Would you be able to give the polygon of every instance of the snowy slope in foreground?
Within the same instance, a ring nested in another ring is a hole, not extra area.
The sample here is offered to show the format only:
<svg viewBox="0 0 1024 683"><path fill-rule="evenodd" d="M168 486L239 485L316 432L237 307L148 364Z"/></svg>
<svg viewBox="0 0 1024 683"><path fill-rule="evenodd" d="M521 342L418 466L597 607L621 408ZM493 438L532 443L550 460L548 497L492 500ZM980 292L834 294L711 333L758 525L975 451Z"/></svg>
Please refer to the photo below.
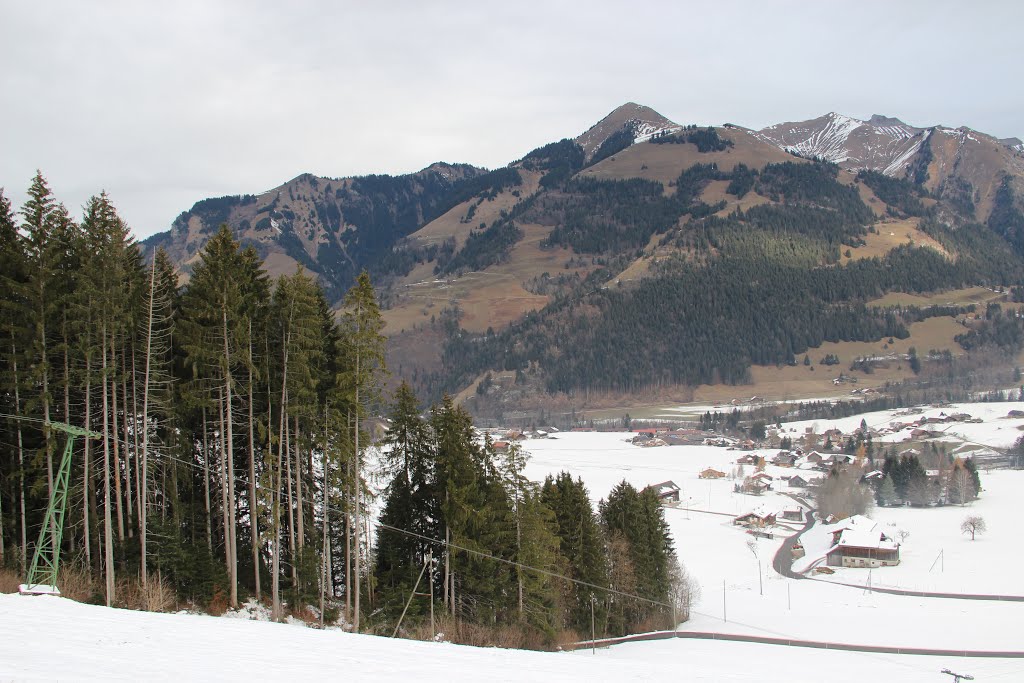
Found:
<svg viewBox="0 0 1024 683"><path fill-rule="evenodd" d="M0 595L0 679L207 680L305 680L327 676L351 681L432 680L461 681L601 681L656 680L668 676L683 681L751 681L786 683L823 680L818 672L826 672L830 683L860 682L866 680L934 681L942 667L1010 681L1024 669L1024 662L1011 660L965 660L937 657L909 657L802 649L740 643L679 640L624 645L596 652L538 653L397 640L276 624L200 616L142 613L85 605L59 598Z"/></svg>

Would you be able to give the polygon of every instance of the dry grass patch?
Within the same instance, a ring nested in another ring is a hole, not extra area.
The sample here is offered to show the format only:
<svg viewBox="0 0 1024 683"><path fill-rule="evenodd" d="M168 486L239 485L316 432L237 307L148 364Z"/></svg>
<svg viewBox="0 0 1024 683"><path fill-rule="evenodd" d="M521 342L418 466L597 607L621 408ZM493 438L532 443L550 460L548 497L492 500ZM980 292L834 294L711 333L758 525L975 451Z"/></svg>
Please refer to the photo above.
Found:
<svg viewBox="0 0 1024 683"><path fill-rule="evenodd" d="M965 329L950 317L938 317L912 324L909 328L911 335L908 339L894 339L891 345L886 338L875 342L827 342L807 352L811 366L802 365L803 354L797 356L797 366L755 366L751 368L752 384L739 386L721 385L702 385L695 390L694 400L701 402L728 402L734 399L747 400L754 396L770 400L790 400L849 395L854 388L878 388L889 382L897 382L914 376L908 364L898 359L889 362L889 367L876 368L871 375L850 371L850 364L859 357L903 356L914 346L921 355L932 349L941 350L948 349L956 353L959 348L953 339ZM827 354L835 354L840 360L839 365L820 365L819 361ZM858 378L857 385L832 383L841 374Z"/></svg>
<svg viewBox="0 0 1024 683"><path fill-rule="evenodd" d="M647 142L634 145L581 172L580 175L609 180L636 178L643 178L660 182L668 188L669 183L675 181L683 171L698 163L716 163L722 172L730 172L738 162L759 170L768 163L778 163L797 159L775 146L760 140L743 131L725 128L716 128L719 135L735 144L721 152L700 153L695 144L655 144Z"/></svg>
<svg viewBox="0 0 1024 683"><path fill-rule="evenodd" d="M411 240L425 244L442 242L449 237L455 237L457 250L463 246L471 231L477 228L482 222L488 226L500 217L502 210L508 211L518 203L537 191L543 173L518 169L523 182L520 186L508 189L500 193L493 199L480 202L478 198L474 198L454 207L410 236ZM473 217L467 222L463 222L467 215L471 205L477 205ZM517 192L519 196L515 196L512 192Z"/></svg>
<svg viewBox="0 0 1024 683"><path fill-rule="evenodd" d="M906 244L929 247L950 258L950 255L941 244L926 234L919 230L919 218L910 218L906 219L881 221L875 224L875 232L864 235L866 245L850 249L850 257L845 256L847 249L844 247L841 263L849 263L850 261L875 257L882 257L898 246Z"/></svg>
<svg viewBox="0 0 1024 683"><path fill-rule="evenodd" d="M508 649L551 650L571 649L572 645L580 641L579 634L569 630L560 631L549 636L527 626L510 625L490 627L461 621L446 615L442 615L437 618L434 628L435 636L448 642L479 647L498 647ZM405 636L417 640L430 640L432 635L430 622L426 620L410 626L402 631Z"/></svg>
<svg viewBox="0 0 1024 683"><path fill-rule="evenodd" d="M877 197L873 190L864 183L855 183L861 199L873 212L877 217L884 217L887 213L887 204Z"/></svg>
<svg viewBox="0 0 1024 683"><path fill-rule="evenodd" d="M1002 299L1004 295L982 287L971 287L925 295L894 292L869 302L868 305L881 307L896 306L912 306L925 307L938 305L945 306L966 306L972 304L983 306L992 301Z"/></svg>
<svg viewBox="0 0 1024 683"><path fill-rule="evenodd" d="M0 568L0 593L18 593L20 584L23 582L23 577L18 573L10 569Z"/></svg>
<svg viewBox="0 0 1024 683"><path fill-rule="evenodd" d="M383 313L388 333L393 334L411 328L413 324L426 322L447 306L457 304L464 314L460 325L468 331L482 332L491 327L496 329L546 305L550 298L526 291L522 284L546 272L553 275L578 273L582 279L590 271L590 267L567 269L563 266L574 256L573 252L565 248L541 249L540 242L550 234L550 227L524 223L518 225L523 232L523 237L511 250L507 261L457 278L440 279L433 275L401 286L398 302L389 310Z"/></svg>

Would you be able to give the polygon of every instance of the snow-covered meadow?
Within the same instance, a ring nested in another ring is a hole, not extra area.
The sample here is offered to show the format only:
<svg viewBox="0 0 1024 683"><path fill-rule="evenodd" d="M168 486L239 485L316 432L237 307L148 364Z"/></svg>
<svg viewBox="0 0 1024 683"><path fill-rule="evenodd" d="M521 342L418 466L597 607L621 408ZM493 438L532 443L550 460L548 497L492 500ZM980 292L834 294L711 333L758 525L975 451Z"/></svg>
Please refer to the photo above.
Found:
<svg viewBox="0 0 1024 683"><path fill-rule="evenodd" d="M697 474L708 466L730 473L742 451L706 446L637 447L628 442L632 433L565 433L524 443L532 457L527 472L535 480L563 469L583 479L595 501L606 496L613 486L624 479L639 488L671 479L681 488L681 506L664 509L680 560L701 585L701 596L685 629L876 645L1011 651L1020 647L1019 633L1005 627L1024 617L1024 603L921 598L869 592L867 569L837 569L830 581L865 585L862 590L824 581L786 579L772 569L772 556L801 525L797 523L776 530L775 539L759 539L756 558L746 544L752 537L732 523L732 517L761 506L779 510L796 504L785 492L803 495L803 490L788 487L776 477L773 491L757 496L733 492L733 479L703 480ZM876 508L871 516L884 525L891 523L910 532L903 545L901 565L871 570L871 584L931 591L1024 595L1023 551L1015 533L1024 475L1023 471L982 471L983 497L970 505L935 508ZM973 542L959 531L961 519L968 513L983 515L990 530ZM835 422L845 431L856 429L864 415ZM768 465L766 471L773 475L811 473ZM986 427L993 433L1005 425L999 423L969 426ZM870 414L866 421L890 419L890 415ZM831 428L832 422L817 421L821 430Z"/></svg>
<svg viewBox="0 0 1024 683"><path fill-rule="evenodd" d="M937 681L943 667L971 673L980 679L1014 681L1024 676L1024 660L891 655L809 649L722 641L672 640L625 644L592 651L588 649L570 653L547 653L480 648L352 634L334 630L323 631L282 624L202 616L133 612L80 604L58 597L0 595L0 680L210 680L227 681L337 679L349 681L443 680L448 681L649 681L670 677L676 680L706 682L810 683L826 679L838 683L860 683L866 680L921 682Z"/></svg>

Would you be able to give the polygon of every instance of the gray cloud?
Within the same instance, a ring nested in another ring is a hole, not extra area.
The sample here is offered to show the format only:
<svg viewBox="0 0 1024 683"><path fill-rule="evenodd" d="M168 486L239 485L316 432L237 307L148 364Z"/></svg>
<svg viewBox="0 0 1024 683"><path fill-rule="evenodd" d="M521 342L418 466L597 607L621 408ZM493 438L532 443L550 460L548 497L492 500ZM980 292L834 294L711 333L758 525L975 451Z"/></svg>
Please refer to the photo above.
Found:
<svg viewBox="0 0 1024 683"><path fill-rule="evenodd" d="M917 125L966 125L1002 137L1024 134L1020 116L1024 95L1014 82L1024 51L1016 35L1024 15L1021 3L876 2L840 3L789 2L645 3L529 1L512 3L428 2L359 3L355 2L27 2L0 0L0 151L0 184L18 206L35 168L41 168L57 194L76 213L90 195L106 188L138 236L166 229L177 214L205 196L263 191L305 171L330 176L411 172L439 160L499 167L541 144L579 133L623 101L639 101L682 123L736 123L752 127L813 117L834 110L860 117L883 112Z"/></svg>

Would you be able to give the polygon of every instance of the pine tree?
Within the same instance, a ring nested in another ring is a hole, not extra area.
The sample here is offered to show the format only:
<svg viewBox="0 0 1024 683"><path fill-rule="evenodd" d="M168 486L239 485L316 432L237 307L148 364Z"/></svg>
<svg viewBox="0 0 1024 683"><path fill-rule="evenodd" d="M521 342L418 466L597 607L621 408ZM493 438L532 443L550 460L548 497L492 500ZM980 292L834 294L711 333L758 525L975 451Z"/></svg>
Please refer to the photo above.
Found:
<svg viewBox="0 0 1024 683"><path fill-rule="evenodd" d="M375 576L385 605L401 605L403 596L411 587L428 554L443 557L443 547L424 540L438 537L441 533L436 524L439 514L432 478L436 455L432 448L433 438L427 423L420 415L416 398L410 386L403 382L395 393L390 419L390 427L386 441L385 471L390 478L381 515L382 526L378 532ZM415 533L417 537L400 531Z"/></svg>
<svg viewBox="0 0 1024 683"><path fill-rule="evenodd" d="M18 233L11 205L0 188L0 336L0 361L3 365L2 389L5 399L4 411L18 416L22 411L21 397L25 374L23 352L28 331L26 327L27 305L27 266L22 237ZM3 461L10 466L0 465L0 470L11 483L11 492L6 501L17 498L18 506L19 533L16 544L19 549L21 573L26 572L27 532L25 467L24 460L25 453L21 420L14 420L9 423L13 434L6 440L13 452ZM0 511L0 565L6 561L3 516ZM14 495L14 481L17 480L17 496ZM3 491L0 489L0 505L3 505ZM7 506L13 510L14 506L9 501Z"/></svg>
<svg viewBox="0 0 1024 683"><path fill-rule="evenodd" d="M883 479L876 494L876 500L880 506L892 505L897 499L897 495L892 476L887 473Z"/></svg>
<svg viewBox="0 0 1024 683"><path fill-rule="evenodd" d="M105 193L91 198L87 205L83 225L87 258L83 266L82 294L78 301L91 312L90 326L93 331L87 338L90 342L89 353L97 355L95 370L99 370L98 375L87 377L87 382L95 381L100 384L101 407L97 420L101 426L103 457L103 504L104 526L103 537L104 559L103 566L106 579L106 599L108 607L115 599L115 579L113 517L117 511L118 541L124 540L121 486L122 479L119 453L123 444L118 427L117 389L119 376L118 352L127 336L131 314L126 288L133 275L129 268L138 262L131 257L135 249L126 227Z"/></svg>
<svg viewBox="0 0 1024 683"><path fill-rule="evenodd" d="M620 536L624 539L635 581L635 591L639 596L655 602L668 603L670 587L670 570L675 558L669 533L662 509L655 494L649 489L640 492L627 482L622 480L611 492L607 500L600 507L602 521L610 536ZM625 628L633 628L657 609L650 602L633 605L634 616L630 623L621 624Z"/></svg>
<svg viewBox="0 0 1024 683"><path fill-rule="evenodd" d="M142 583L144 590L148 579L148 536L149 504L151 499L150 466L152 461L151 442L164 441L170 435L173 399L173 356L172 341L178 302L177 277L167 255L162 249L158 249L150 266L150 276L147 289L143 363L143 391L141 421L142 434L140 460L140 555Z"/></svg>
<svg viewBox="0 0 1024 683"><path fill-rule="evenodd" d="M432 408L430 422L435 439L437 451L433 476L435 491L444 528L444 539L446 546L442 579L442 598L450 613L455 615L457 604L455 574L460 574L466 566L466 558L453 552L448 544L463 545L471 543L469 529L471 516L475 513L479 500L480 489L479 474L476 465L477 457L471 418L463 408L456 406L450 396L445 396L441 404Z"/></svg>
<svg viewBox="0 0 1024 683"><path fill-rule="evenodd" d="M235 479L235 404L238 397L238 379L245 376L241 368L248 355L249 318L245 314L251 299L259 290L251 281L261 273L248 266L248 261L227 226L222 226L202 251L183 301L184 315L181 322L183 342L195 381L193 390L197 403L204 411L212 408L215 412L214 424L222 424L217 445L219 456L216 466L221 483L222 524L225 560L229 580L229 599L232 606L238 605L237 513Z"/></svg>
<svg viewBox="0 0 1024 683"><path fill-rule="evenodd" d="M23 222L21 227L25 235L25 249L27 265L27 285L26 290L29 316L26 322L31 331L31 340L28 352L28 367L32 368L31 377L33 384L39 388L39 394L27 402L28 409L33 410L38 407L42 418L47 424L50 420L51 396L51 373L50 350L55 323L56 295L53 286L59 266L59 255L53 235L61 216L51 191L41 172L37 172L28 190L28 197L21 211ZM49 427L44 425L43 431L45 439L43 455L46 463L47 492L50 497L53 492L53 445Z"/></svg>
<svg viewBox="0 0 1024 683"><path fill-rule="evenodd" d="M554 512L561 554L566 563L569 574L574 579L598 586L608 586L608 568L602 535L586 487L580 479L574 481L569 473L563 471L553 478L549 476L545 481L541 494L543 502ZM606 623L607 599L600 589L578 584L562 587L565 592L565 613L564 624L581 632L590 631L592 610L598 623Z"/></svg>

